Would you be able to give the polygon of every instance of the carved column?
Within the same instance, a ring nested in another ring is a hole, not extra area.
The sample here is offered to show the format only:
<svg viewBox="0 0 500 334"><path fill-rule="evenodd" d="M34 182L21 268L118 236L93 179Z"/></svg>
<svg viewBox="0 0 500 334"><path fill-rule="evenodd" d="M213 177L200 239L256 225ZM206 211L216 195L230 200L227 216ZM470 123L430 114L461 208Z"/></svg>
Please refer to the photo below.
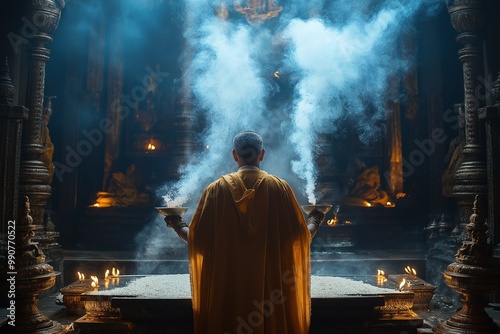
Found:
<svg viewBox="0 0 500 334"><path fill-rule="evenodd" d="M479 85L480 65L482 57L481 52L481 39L479 33L484 26L485 20L484 4L482 0L447 0L448 11L450 15L453 28L458 32L457 41L465 46L458 51L459 59L463 65L465 119L465 144L463 150L463 161L456 171L453 191L458 203L460 214L460 223L463 230L471 213L470 208L476 194L485 195L487 191L486 163L481 139L478 115L479 101L475 94L476 89ZM482 207L481 212L486 212Z"/></svg>
<svg viewBox="0 0 500 334"><path fill-rule="evenodd" d="M61 11L66 3L62 0L29 0L26 5L26 17L36 28L31 39L31 48L29 52L29 68L27 105L29 110L29 117L26 129L23 134L23 139L20 169L20 185L19 190L20 196L26 196L31 199L33 220L39 231L35 240L39 242L42 249L46 249L49 245L53 249L58 240L52 240L52 236L46 236L44 232L43 220L45 206L51 194L49 170L41 160L44 148L41 144L41 129L44 91L46 62L49 60L50 52L45 46L52 41L50 34L54 32L58 25ZM49 259L51 254L47 252Z"/></svg>
<svg viewBox="0 0 500 334"><path fill-rule="evenodd" d="M110 51L108 61L109 65L107 91L107 113L106 117L111 121L112 126L105 136L105 151L104 164L103 189L107 189L107 182L120 156L120 146L123 124L123 120L129 117L133 117L133 107L135 102L144 97L139 94L143 91L135 90L131 91L127 97L123 97L123 65L124 61L123 54L123 37L122 24L116 17L112 17L109 27L109 43L113 46Z"/></svg>
<svg viewBox="0 0 500 334"><path fill-rule="evenodd" d="M0 141L3 145L0 145L0 177L2 186L0 192L0 203L1 207L0 214L1 233L7 233L7 222L16 219L18 215L19 175L19 171L21 148L21 140L23 123L28 117L28 111L25 107L17 106L12 106L12 101L15 93L9 73L8 61L5 58L5 63L0 72Z"/></svg>
<svg viewBox="0 0 500 334"><path fill-rule="evenodd" d="M495 204L500 202L500 163L499 159L500 145L500 74L490 91L494 100L494 105L479 110L479 118L485 121L487 164L488 190L488 221L494 244L497 245L500 243L500 206Z"/></svg>

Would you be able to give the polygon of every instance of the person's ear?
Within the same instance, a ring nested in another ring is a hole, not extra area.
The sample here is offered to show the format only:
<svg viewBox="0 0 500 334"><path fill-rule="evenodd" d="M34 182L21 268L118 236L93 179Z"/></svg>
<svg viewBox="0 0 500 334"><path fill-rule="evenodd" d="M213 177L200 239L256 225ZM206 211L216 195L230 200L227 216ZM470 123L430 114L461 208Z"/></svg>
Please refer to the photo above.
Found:
<svg viewBox="0 0 500 334"><path fill-rule="evenodd" d="M262 150L259 156L259 161L262 161L264 157L265 153L265 149L262 149Z"/></svg>
<svg viewBox="0 0 500 334"><path fill-rule="evenodd" d="M239 161L238 156L235 149L233 149L232 152L233 157L234 161L238 162Z"/></svg>

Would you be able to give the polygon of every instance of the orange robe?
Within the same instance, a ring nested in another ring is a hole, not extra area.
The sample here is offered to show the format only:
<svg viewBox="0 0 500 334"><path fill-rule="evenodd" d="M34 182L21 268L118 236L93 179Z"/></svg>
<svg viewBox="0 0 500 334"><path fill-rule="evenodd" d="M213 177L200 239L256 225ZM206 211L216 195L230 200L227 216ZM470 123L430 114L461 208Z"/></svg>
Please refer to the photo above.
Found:
<svg viewBox="0 0 500 334"><path fill-rule="evenodd" d="M239 170L238 172L223 176L211 184L204 190L190 225L188 240L195 334L272 334L304 334L309 332L310 316L310 234L302 212L289 185L284 181L263 171L255 170Z"/></svg>

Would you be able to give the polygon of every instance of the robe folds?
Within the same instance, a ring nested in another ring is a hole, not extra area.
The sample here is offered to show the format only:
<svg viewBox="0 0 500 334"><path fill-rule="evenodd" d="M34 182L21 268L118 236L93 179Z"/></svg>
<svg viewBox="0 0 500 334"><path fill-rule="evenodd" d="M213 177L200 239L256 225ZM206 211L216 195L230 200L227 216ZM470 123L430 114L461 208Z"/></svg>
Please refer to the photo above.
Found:
<svg viewBox="0 0 500 334"><path fill-rule="evenodd" d="M290 187L284 180L257 169L241 169L237 172L223 176L209 185L203 192L189 227L188 244L195 334L294 334L305 334L309 332L310 316L310 234L303 214Z"/></svg>

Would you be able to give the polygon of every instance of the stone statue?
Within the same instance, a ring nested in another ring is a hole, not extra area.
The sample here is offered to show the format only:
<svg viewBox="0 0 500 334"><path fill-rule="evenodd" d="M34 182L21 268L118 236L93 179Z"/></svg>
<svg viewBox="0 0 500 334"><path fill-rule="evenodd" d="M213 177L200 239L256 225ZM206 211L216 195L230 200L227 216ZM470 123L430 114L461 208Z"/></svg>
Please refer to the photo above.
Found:
<svg viewBox="0 0 500 334"><path fill-rule="evenodd" d="M354 158L347 171L347 188L344 192L343 204L357 206L378 205L385 205L389 201L389 197L387 193L380 189L381 185L381 181L379 169L376 165L368 168L364 162L359 159L355 159Z"/></svg>
<svg viewBox="0 0 500 334"><path fill-rule="evenodd" d="M54 166L52 160L53 155L54 151L54 146L51 140L49 131L48 126L52 113L52 99L56 98L56 96L47 96L46 98L48 99L47 106L43 110L41 126L41 144L44 149L44 151L41 157L41 160L47 168L50 176L49 185L52 181L54 172Z"/></svg>
<svg viewBox="0 0 500 334"><path fill-rule="evenodd" d="M99 207L110 207L108 206L125 207L134 206L143 207L149 205L149 195L139 190L136 173L136 165L131 163L125 172L117 172L112 174L107 192L99 192L98 194L97 203Z"/></svg>

